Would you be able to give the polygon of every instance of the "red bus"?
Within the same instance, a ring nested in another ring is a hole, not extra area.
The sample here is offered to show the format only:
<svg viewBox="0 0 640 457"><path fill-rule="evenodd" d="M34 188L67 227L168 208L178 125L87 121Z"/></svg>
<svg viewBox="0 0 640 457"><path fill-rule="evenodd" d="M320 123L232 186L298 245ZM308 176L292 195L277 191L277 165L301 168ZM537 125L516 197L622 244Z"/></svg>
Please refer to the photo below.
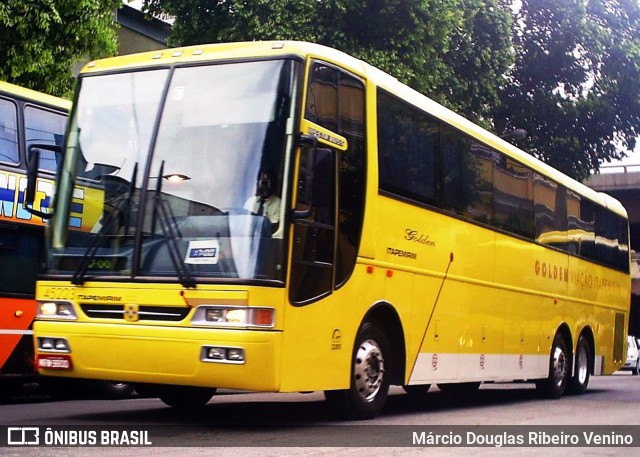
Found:
<svg viewBox="0 0 640 457"><path fill-rule="evenodd" d="M34 369L33 333L32 326L36 311L35 300L35 282L42 258L45 222L43 218L26 211L23 207L29 146L36 144L62 146L67 117L71 105L69 101L0 81L0 351L0 397L10 397L21 389L24 383L37 379L51 393L70 394L80 387L87 388L102 396L117 397L129 395L132 389L130 385L116 382L70 383L66 381L62 384L59 380L38 378ZM39 167L42 173L37 185L39 209L46 213L52 196L54 172L56 168L56 153L42 149Z"/></svg>

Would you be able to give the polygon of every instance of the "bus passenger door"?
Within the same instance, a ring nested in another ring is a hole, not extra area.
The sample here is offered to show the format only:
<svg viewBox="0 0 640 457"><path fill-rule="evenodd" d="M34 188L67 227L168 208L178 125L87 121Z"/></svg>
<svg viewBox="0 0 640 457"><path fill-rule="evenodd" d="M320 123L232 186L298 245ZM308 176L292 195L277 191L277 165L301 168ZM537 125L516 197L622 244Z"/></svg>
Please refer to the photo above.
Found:
<svg viewBox="0 0 640 457"><path fill-rule="evenodd" d="M308 65L309 73L301 131L306 140L301 148L297 165L298 187L294 210L289 285L289 300L291 304L286 310L283 355L282 390L309 390L321 385L327 389L348 387L350 379L349 367L353 342L363 311L357 311L358 307L366 308L354 294L354 282L349 281L355 267L363 224L366 168L365 101L365 85L363 80L331 64L311 60ZM297 367L288 371L287 366Z"/></svg>
<svg viewBox="0 0 640 457"><path fill-rule="evenodd" d="M292 302L299 304L317 300L331 293L333 281L335 222L334 153L327 149L316 148L313 152L303 153L299 171L300 175L298 193L298 208L294 222L294 241L292 255L292 268L290 296ZM300 213L306 213L304 217L299 217Z"/></svg>

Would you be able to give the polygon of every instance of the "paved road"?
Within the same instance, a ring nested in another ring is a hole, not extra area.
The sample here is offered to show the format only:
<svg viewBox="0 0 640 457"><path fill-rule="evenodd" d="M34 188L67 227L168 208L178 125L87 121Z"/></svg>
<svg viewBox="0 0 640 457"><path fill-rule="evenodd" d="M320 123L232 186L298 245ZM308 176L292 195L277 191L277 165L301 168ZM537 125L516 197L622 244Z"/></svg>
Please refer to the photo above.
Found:
<svg viewBox="0 0 640 457"><path fill-rule="evenodd" d="M203 410L182 413L172 410L156 399L143 398L115 401L82 400L68 401L53 401L43 396L31 395L0 405L0 424L15 426L62 427L71 430L103 429L149 430L153 442L166 446L194 446L188 448L180 447L126 448L113 447L89 448L0 448L0 454L10 456L30 456L103 455L112 456L149 455L190 457L203 455L240 456L302 455L321 456L346 455L350 456L423 455L428 451L433 455L510 455L627 455L640 453L640 448L606 447L589 448L559 447L531 448L462 447L427 449L425 443L412 446L413 433L459 434L463 436L468 432L490 435L530 433L581 433L585 430L609 433L613 424L621 435L629 433L638 438L636 445L640 446L640 377L622 373L609 377L593 378L587 394L554 401L539 399L532 385L524 384L485 384L475 395L463 396L440 392L434 386L428 394L415 398L395 388L382 415L373 421L347 423L336 421L325 406L320 393L304 394L218 394Z"/></svg>

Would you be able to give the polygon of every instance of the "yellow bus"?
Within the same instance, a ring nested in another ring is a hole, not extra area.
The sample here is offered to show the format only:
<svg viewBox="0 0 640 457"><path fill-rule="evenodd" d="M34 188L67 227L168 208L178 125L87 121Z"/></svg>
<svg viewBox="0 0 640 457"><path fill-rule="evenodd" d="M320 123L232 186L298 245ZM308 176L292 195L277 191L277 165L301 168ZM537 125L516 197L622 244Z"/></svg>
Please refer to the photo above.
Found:
<svg viewBox="0 0 640 457"><path fill-rule="evenodd" d="M473 391L484 382L530 380L548 397L585 392L591 375L611 374L623 365L630 297L628 216L618 201L587 188L367 64L334 49L302 42L255 42L196 46L93 61L81 71L48 236L46 272L37 286L38 315L35 330L38 370L52 376L124 380L178 408L208 403L216 388L277 392L324 391L327 401L348 418L372 418L381 412L391 385L403 386L409 394L422 394L434 383L442 390ZM96 224L84 224L78 207L79 201L103 213ZM78 194L77 188L95 188L92 198ZM73 225L87 225L87 231L70 230Z"/></svg>

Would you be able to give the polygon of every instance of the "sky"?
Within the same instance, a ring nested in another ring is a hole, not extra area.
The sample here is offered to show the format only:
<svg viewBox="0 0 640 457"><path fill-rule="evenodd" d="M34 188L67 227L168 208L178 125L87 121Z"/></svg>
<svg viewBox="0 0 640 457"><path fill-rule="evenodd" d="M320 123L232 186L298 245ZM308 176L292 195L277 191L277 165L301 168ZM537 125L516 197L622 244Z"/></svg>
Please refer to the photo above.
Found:
<svg viewBox="0 0 640 457"><path fill-rule="evenodd" d="M143 0L132 0L134 1L127 0L123 0L124 3L130 6L135 8L140 9L143 3Z"/></svg>

